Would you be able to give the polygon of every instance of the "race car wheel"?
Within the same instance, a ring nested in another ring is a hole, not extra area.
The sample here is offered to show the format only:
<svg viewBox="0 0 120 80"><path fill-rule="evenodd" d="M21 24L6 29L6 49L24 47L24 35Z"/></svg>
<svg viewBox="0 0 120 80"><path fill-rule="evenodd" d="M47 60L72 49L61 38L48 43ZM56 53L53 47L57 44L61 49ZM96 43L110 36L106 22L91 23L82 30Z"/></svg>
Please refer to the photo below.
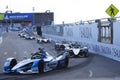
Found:
<svg viewBox="0 0 120 80"><path fill-rule="evenodd" d="M61 45L60 48L61 50L65 50L65 46L63 45Z"/></svg>
<svg viewBox="0 0 120 80"><path fill-rule="evenodd" d="M50 43L50 40L47 40L48 43Z"/></svg>
<svg viewBox="0 0 120 80"><path fill-rule="evenodd" d="M10 70L17 64L17 60L16 59L12 59L10 63Z"/></svg>
<svg viewBox="0 0 120 80"><path fill-rule="evenodd" d="M81 57L85 57L85 53L81 53L77 56Z"/></svg>
<svg viewBox="0 0 120 80"><path fill-rule="evenodd" d="M60 46L59 45L56 45L54 46L55 50L58 50L56 51L60 50Z"/></svg>
<svg viewBox="0 0 120 80"><path fill-rule="evenodd" d="M69 63L69 58L67 56L65 59L64 68L67 68Z"/></svg>
<svg viewBox="0 0 120 80"><path fill-rule="evenodd" d="M85 54L85 58L86 57L90 56L88 54L88 50L86 50Z"/></svg>
<svg viewBox="0 0 120 80"><path fill-rule="evenodd" d="M49 43L49 40L47 40L47 43Z"/></svg>
<svg viewBox="0 0 120 80"><path fill-rule="evenodd" d="M72 50L70 50L69 53L69 57L74 57L74 54Z"/></svg>
<svg viewBox="0 0 120 80"><path fill-rule="evenodd" d="M39 43L39 40L37 40L37 43Z"/></svg>
<svg viewBox="0 0 120 80"><path fill-rule="evenodd" d="M43 73L44 71L44 61L39 61L38 68L39 73Z"/></svg>

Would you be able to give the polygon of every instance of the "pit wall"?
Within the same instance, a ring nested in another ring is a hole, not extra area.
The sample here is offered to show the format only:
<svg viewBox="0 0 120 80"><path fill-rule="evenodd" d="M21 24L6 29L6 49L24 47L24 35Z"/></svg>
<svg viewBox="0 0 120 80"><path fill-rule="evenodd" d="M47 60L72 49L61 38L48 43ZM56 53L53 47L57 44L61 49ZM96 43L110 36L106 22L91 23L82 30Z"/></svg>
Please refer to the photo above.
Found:
<svg viewBox="0 0 120 80"><path fill-rule="evenodd" d="M120 33L120 22L114 22L113 25L113 44L109 43L98 42L98 25L97 23L85 24L81 24L65 25L61 25L61 28L60 25L52 26L51 28L51 32L54 28L54 31L50 33L49 31L49 33L45 32L45 30L47 27L47 26L42 29L43 35L44 36L50 38L55 41L60 41L65 40L74 42L78 42L81 46L87 46L89 48L89 52L92 53L101 55L115 60L120 61L120 35L119 37ZM50 28L49 26L49 30L50 32Z"/></svg>

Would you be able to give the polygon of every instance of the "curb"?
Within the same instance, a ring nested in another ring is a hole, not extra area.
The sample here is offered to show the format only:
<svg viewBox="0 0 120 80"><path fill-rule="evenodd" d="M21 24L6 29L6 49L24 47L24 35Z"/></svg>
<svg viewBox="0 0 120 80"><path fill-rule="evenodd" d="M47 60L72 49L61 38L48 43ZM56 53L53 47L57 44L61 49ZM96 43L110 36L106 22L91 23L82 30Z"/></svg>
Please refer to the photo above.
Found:
<svg viewBox="0 0 120 80"><path fill-rule="evenodd" d="M0 37L0 44L1 44L3 40L2 41L2 37Z"/></svg>

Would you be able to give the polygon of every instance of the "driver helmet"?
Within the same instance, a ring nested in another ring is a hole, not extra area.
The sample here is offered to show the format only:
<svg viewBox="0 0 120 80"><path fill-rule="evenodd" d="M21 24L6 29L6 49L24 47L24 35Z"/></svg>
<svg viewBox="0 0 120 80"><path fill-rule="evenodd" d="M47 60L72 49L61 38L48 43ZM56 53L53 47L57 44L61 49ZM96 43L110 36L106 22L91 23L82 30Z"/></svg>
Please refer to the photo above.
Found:
<svg viewBox="0 0 120 80"><path fill-rule="evenodd" d="M42 53L38 52L34 53L34 56L39 57L43 56L42 55Z"/></svg>
<svg viewBox="0 0 120 80"><path fill-rule="evenodd" d="M44 48L38 48L39 52L39 54L40 52L42 56L45 57L46 56L46 52L45 52Z"/></svg>

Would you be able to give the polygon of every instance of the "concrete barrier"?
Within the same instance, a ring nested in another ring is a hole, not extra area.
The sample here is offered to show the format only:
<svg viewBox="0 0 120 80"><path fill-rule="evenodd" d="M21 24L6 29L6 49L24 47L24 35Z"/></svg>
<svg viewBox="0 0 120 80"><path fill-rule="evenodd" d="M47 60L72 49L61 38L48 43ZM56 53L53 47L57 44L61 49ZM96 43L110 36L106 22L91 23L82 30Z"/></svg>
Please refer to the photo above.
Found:
<svg viewBox="0 0 120 80"><path fill-rule="evenodd" d="M48 34L44 30L42 34L47 37L52 39L56 41L60 41L64 40L73 42L77 42L81 45L83 46L87 46L88 47L90 52L93 53L101 55L115 60L120 61L120 39L119 35L120 29L120 22L118 21L119 22L115 22L114 21L113 26L107 25L101 26L100 29L97 23L88 24L80 25L82 24L76 25L68 25L62 26L63 28L61 35L60 34L59 36L56 31L52 31L52 30L56 30L57 26L54 27L54 29L51 27L49 27L49 30L51 29L52 32L50 33L50 30ZM54 32L56 32L56 33L52 33Z"/></svg>
<svg viewBox="0 0 120 80"><path fill-rule="evenodd" d="M1 44L3 40L1 36L0 39L0 44Z"/></svg>

